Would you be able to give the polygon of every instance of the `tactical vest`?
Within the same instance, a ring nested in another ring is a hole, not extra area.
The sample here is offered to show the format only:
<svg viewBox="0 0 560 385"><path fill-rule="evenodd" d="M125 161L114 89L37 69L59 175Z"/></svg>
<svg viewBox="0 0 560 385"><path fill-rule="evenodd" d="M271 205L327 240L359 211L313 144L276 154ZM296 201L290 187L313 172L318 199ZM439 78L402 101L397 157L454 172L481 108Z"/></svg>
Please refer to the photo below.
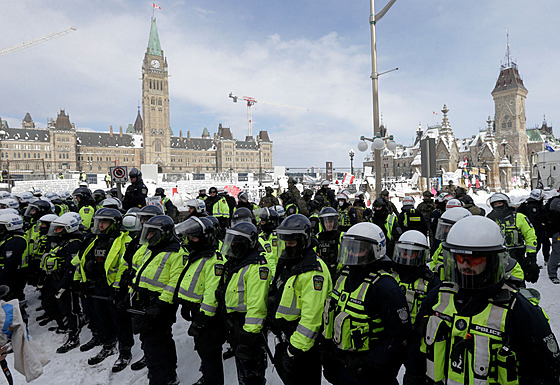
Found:
<svg viewBox="0 0 560 385"><path fill-rule="evenodd" d="M331 267L337 265L338 256L340 241L341 235L343 234L337 231L332 234L328 234L331 232L322 232L317 235L317 237L319 244L316 249L318 254L329 267L332 272Z"/></svg>
<svg viewBox="0 0 560 385"><path fill-rule="evenodd" d="M339 215L338 220L338 224L343 227L348 228L351 226L350 219L349 215L348 208L344 209L339 209L337 210Z"/></svg>
<svg viewBox="0 0 560 385"><path fill-rule="evenodd" d="M421 220L420 213L415 210L416 209L412 209L404 213L404 217L403 226L408 229L419 229L421 225Z"/></svg>
<svg viewBox="0 0 560 385"><path fill-rule="evenodd" d="M370 350L375 340L379 339L384 330L382 320L378 317L374 319L367 315L365 310L364 303L368 290L383 276L390 276L392 275L382 270L370 273L359 287L351 293L346 292L344 286L349 273L349 269L344 269L337 281L330 297L325 304L324 321L325 329L323 335L328 339L332 339L336 347L344 351L350 351L357 352Z"/></svg>
<svg viewBox="0 0 560 385"><path fill-rule="evenodd" d="M59 255L59 251L63 248L67 246L71 242L80 241L80 239L72 239L68 241L54 247L47 253L44 254L41 260L40 264L40 268L48 275L53 273L64 267L66 255Z"/></svg>
<svg viewBox="0 0 560 385"><path fill-rule="evenodd" d="M516 248L525 248L524 238L520 230L516 225L516 213L512 214L503 219L497 219L496 222L500 227L504 235L507 249Z"/></svg>
<svg viewBox="0 0 560 385"><path fill-rule="evenodd" d="M9 236L5 239L0 242L0 247L5 243L13 238L17 237L21 238L25 240L25 238L24 236L19 234L14 234L16 235L11 235ZM5 264L4 258L6 257L2 256L0 258L0 268L3 268ZM24 258L26 254L25 249L22 256L22 264L18 266L18 269L28 266L23 266L23 258Z"/></svg>
<svg viewBox="0 0 560 385"><path fill-rule="evenodd" d="M519 384L518 371L518 364L516 355L506 343L505 326L508 312L515 304L515 291L504 284L502 289L512 293L507 303L497 303L491 299L485 309L480 313L470 317L463 317L458 315L454 302L454 296L458 290L458 285L450 283L444 283L438 293L438 302L434 305L432 314L428 319L424 337L421 344L421 350L426 356L426 374L433 382L454 385L464 385L503 384L508 385Z"/></svg>
<svg viewBox="0 0 560 385"><path fill-rule="evenodd" d="M422 301L426 298L428 290L429 281L423 277L418 278L414 282L408 283L402 282L398 273L394 271L393 276L399 285L399 286L405 295L408 306L410 312L412 324L414 324L416 317L421 305Z"/></svg>

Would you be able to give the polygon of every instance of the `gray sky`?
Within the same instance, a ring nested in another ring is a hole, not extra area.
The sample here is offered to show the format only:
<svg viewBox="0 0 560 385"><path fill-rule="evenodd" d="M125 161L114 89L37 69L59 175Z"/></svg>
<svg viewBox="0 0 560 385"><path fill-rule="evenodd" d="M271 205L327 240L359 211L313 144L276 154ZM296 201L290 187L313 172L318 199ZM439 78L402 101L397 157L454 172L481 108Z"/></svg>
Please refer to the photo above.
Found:
<svg viewBox="0 0 560 385"><path fill-rule="evenodd" d="M267 129L275 145L274 164L296 167L324 166L325 161L333 161L335 167L349 167L348 152L352 147L356 152L359 136L372 134L371 62L369 24L369 1L287 0L281 2L205 0L161 0L156 15L161 45L169 64L171 126L174 133L190 131L192 136L200 136L205 126L213 133L219 123L230 127L237 138L244 138L247 130L246 106L228 99L229 91L242 96L307 108L308 112L258 103L253 110L253 133ZM526 108L528 128L541 124L545 113L549 125L557 123L560 78L557 73L560 28L556 20L560 6L559 2L510 0L474 1L399 0L377 25L378 71L400 68L379 78L380 108L385 124L398 142L410 145L419 122L424 127L440 122L443 103L448 104L451 127L457 136L468 137L486 126L487 117L495 113L491 95L506 49L506 28L509 32L511 51L529 93ZM93 1L77 0L42 1L36 0L2 1L2 29L0 49L72 26L78 31L0 58L0 70L3 75L0 116L13 127L19 127L27 111L41 128L63 107L78 128L108 131L110 124L116 129L134 122L141 93L141 65L148 41L152 3L134 0ZM364 155L358 152L354 164L361 164ZM388 2L376 1L376 12Z"/></svg>

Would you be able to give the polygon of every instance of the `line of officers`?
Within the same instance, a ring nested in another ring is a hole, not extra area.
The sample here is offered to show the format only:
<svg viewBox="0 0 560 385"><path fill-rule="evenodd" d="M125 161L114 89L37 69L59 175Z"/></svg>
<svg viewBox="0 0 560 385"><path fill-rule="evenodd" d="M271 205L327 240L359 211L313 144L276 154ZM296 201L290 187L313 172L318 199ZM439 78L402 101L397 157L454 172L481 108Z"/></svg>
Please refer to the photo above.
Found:
<svg viewBox="0 0 560 385"><path fill-rule="evenodd" d="M0 212L2 279L20 299L26 279L40 289L43 313L40 321L45 325L55 320L54 331L68 334L65 341L56 351L63 354L79 346L83 352L100 346L98 353L87 361L92 366L119 352L112 370L116 372L129 366L135 333L139 335L144 356L132 365L135 370L147 365L150 384L177 384L177 358L172 329L178 313L189 322L188 335L193 337L202 375L196 384L224 384L222 345L230 343L240 384L264 384L268 356L284 384L321 384L321 374L332 384L397 384L398 369L405 363L404 384L559 384L560 351L544 310L538 306L538 291L524 288L523 272L511 258L500 225L485 216L474 216L463 207L451 207L442 214L433 237L440 242L440 257L432 259L427 235L413 228L395 236L386 227L364 220L342 231L339 226L339 212L330 206L320 209L317 227L303 214L286 215L273 208L237 208L223 227L219 219L206 213L204 201L197 199L188 202L190 216L178 225L157 206L133 208L123 215L117 208L103 207L94 212L90 231L84 231L83 208L93 209L88 194L78 188L73 195L79 211L53 215L52 201L38 200L28 204L22 216L14 212ZM80 346L80 330L87 323L93 338ZM273 350L268 343L272 337L276 342Z"/></svg>

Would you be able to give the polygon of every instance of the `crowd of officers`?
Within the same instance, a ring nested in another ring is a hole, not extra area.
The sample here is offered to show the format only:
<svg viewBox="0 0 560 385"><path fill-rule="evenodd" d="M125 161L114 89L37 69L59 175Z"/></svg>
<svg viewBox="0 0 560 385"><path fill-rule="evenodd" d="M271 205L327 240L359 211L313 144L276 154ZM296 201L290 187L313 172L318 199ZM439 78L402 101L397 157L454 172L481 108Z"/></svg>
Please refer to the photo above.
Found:
<svg viewBox="0 0 560 385"><path fill-rule="evenodd" d="M134 333L139 335L143 355L130 366L133 371L147 367L150 384L178 384L177 367L183 358L177 357L172 328L178 315L190 323L188 333L199 356L201 377L195 384L224 384L223 360L234 356L239 384L266 384L265 373L269 360L284 384L320 385L323 377L332 384L396 384L400 367L405 364L404 384L560 384L560 350L536 290L526 287L525 281L535 282L540 272L534 255L544 240L536 235L531 217L513 210L506 194L493 194L489 201L492 211L486 218L462 191L440 192L434 201L428 191L417 208L413 199L403 199L402 213L392 204L386 191L369 206L363 193L357 193L352 203L347 192L334 192L324 180L319 189L298 190L293 179L279 201L270 187L257 206L244 191L235 199L226 192L213 187L187 202L188 214L182 222L165 213L166 205L146 205L147 192L138 170L122 202L112 196L99 201L85 186L75 190L72 195L49 193L50 197L18 196L18 206L0 210L1 284L9 285L12 297L24 300L23 288L26 283L39 289L43 312L38 322L67 337L56 353L63 354L79 347L82 352L101 347L87 362L94 366L119 352L112 372L122 371L130 364ZM87 325L93 338L81 345L79 332ZM560 199L548 201L549 211L560 213ZM542 198L532 193L527 205ZM554 264L554 248L547 265Z"/></svg>

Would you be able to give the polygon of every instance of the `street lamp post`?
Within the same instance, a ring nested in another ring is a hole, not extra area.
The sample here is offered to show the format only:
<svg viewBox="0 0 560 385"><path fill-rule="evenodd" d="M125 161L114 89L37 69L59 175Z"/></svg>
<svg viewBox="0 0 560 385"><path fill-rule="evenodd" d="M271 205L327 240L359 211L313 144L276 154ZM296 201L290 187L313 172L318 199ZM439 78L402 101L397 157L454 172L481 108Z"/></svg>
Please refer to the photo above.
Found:
<svg viewBox="0 0 560 385"><path fill-rule="evenodd" d="M379 130L379 112L378 89L378 78L381 74L377 72L376 36L376 23L385 15L396 0L390 0L388 4L376 15L375 12L374 0L370 0L370 16L369 20L370 24L371 40L372 72L371 74L372 84L373 118L373 135L375 136L380 135ZM377 151L374 151L374 162L376 183L375 188L376 196L379 196L381 192L381 150ZM397 68L392 70L384 72L385 73L399 69Z"/></svg>
<svg viewBox="0 0 560 385"><path fill-rule="evenodd" d="M375 174L376 183L375 184L376 192L376 196L380 196L382 188L382 177L381 156L381 152L386 146L389 151L395 151L397 145L392 136L382 138L378 132L375 138L368 138L364 136L360 136L360 141L358 145L358 150L362 152L366 151L368 147L367 143L364 141L371 141L372 145L371 147L373 152L375 156L374 160Z"/></svg>
<svg viewBox="0 0 560 385"><path fill-rule="evenodd" d="M349 154L351 170L351 175L355 174L354 173L353 160L355 154L353 149L350 149Z"/></svg>

